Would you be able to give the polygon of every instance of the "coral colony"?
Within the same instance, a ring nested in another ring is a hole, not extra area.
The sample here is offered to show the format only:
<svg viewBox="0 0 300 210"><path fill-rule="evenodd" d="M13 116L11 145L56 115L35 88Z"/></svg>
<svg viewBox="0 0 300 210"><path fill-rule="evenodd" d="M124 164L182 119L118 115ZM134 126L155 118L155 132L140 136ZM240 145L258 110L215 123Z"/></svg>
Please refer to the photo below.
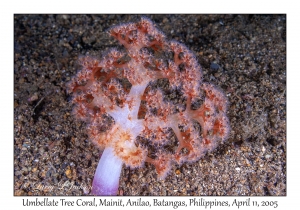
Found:
<svg viewBox="0 0 300 210"><path fill-rule="evenodd" d="M175 41L169 41L162 32L158 30L148 18L141 18L140 22L123 24L113 27L109 30L109 34L118 40L123 47L109 49L100 60L90 56L80 57L79 62L82 68L68 85L68 91L73 94L74 114L78 119L86 122L89 139L104 151L97 167L92 188L92 195L117 195L120 175L123 164L132 168L143 167L145 163L153 164L160 179L164 179L174 163L181 164L185 162L189 163L197 161L208 152L214 150L218 144L226 140L229 133L229 123L226 115L227 101L224 94L220 89L209 83L202 82L202 71L193 53L182 44ZM184 99L179 103L166 97L169 92L176 92L179 98ZM168 85L168 91L156 84L158 80L164 80Z"/></svg>

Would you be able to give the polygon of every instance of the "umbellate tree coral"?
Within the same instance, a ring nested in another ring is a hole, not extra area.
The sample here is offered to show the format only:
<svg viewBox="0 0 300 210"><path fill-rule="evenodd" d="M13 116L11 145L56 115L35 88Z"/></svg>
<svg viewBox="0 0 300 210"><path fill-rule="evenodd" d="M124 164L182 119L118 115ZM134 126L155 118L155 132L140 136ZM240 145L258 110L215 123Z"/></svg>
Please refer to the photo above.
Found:
<svg viewBox="0 0 300 210"><path fill-rule="evenodd" d="M227 107L227 100L223 92L213 85L202 81L202 70L196 59L195 55L184 45L172 40L167 40L164 34L155 27L152 21L146 18L142 18L137 22L118 25L111 28L108 33L120 42L123 48L113 48L106 52L101 59L90 56L79 57L79 62L82 68L68 84L68 90L73 96L72 101L74 105L73 112L76 118L86 122L89 139L97 146L104 151L99 162L93 182L92 194L99 195L116 195L118 188L120 175L123 164L132 168L143 167L145 163L153 164L157 172L159 178L164 179L170 170L172 164L190 163L198 160L209 151L214 150L219 144L227 139L229 132L229 123L226 115ZM182 105L166 98L166 91L158 86L154 87L153 82L163 79L168 81L170 91L176 92L184 99Z"/></svg>

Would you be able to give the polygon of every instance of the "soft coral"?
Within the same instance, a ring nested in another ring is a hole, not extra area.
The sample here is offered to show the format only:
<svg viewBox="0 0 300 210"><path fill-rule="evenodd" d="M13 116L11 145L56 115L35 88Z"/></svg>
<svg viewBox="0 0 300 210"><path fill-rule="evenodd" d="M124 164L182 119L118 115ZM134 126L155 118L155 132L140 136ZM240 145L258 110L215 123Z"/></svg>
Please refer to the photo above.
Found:
<svg viewBox="0 0 300 210"><path fill-rule="evenodd" d="M114 37L124 46L125 50L118 50L114 48L107 52L101 60L87 56L79 58L82 68L68 85L69 92L73 93L74 113L76 117L87 122L88 137L99 147L105 149L97 168L93 184L93 194L102 195L117 194L119 176L123 162L124 164L133 168L142 167L145 162L153 164L160 178L164 178L170 169L173 162L180 164L186 161L191 162L195 161L202 157L206 151L210 151L227 138L229 131L228 119L226 115L227 107L227 100L222 91L210 84L202 82L202 71L193 53L184 45L174 41L167 41L163 33L156 29L151 21L143 17L139 22L119 25L114 27L109 30L110 35ZM164 100L164 91L158 88L154 89L149 88L150 82L163 78L168 79L172 90L179 91L186 101L185 107L178 108L170 101ZM201 98L203 102L197 110L192 108L197 98ZM103 129L109 120L109 116L113 118L114 124L108 129ZM177 142L172 141L172 134L176 136ZM144 139L146 143L142 143L136 139ZM165 149L168 147L175 147L172 151Z"/></svg>

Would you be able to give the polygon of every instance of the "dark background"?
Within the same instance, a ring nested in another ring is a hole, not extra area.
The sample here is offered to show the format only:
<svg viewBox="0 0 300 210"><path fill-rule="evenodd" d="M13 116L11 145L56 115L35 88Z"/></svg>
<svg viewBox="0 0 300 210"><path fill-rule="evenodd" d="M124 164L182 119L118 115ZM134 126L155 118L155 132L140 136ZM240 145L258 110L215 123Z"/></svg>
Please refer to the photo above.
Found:
<svg viewBox="0 0 300 210"><path fill-rule="evenodd" d="M174 39L187 45L195 54L203 69L204 81L211 82L222 88L229 99L228 115L230 120L231 132L228 141L194 164L174 165L165 180L158 180L153 166L148 164L143 168L133 170L123 167L119 190L119 195L286 195L286 15L238 15L144 15L154 21L159 29L163 31L169 39ZM72 107L70 103L71 96L66 93L66 84L78 71L77 56L88 54L101 57L101 52L119 44L104 32L111 26L125 22L138 20L140 15L23 15L15 14L14 20L14 195L88 195L99 158L100 151L87 139L84 123L76 121L71 113Z"/></svg>

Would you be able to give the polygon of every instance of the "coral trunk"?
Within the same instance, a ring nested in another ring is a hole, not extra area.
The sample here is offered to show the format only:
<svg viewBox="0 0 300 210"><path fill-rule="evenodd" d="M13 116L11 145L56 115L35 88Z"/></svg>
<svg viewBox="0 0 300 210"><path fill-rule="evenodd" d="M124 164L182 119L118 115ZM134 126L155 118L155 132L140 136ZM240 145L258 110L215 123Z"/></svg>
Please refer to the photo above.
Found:
<svg viewBox="0 0 300 210"><path fill-rule="evenodd" d="M110 146L104 150L104 151L98 164L93 181L92 192L93 195L117 195L119 184L119 180L123 162L122 161L121 159L114 155L113 150Z"/></svg>

